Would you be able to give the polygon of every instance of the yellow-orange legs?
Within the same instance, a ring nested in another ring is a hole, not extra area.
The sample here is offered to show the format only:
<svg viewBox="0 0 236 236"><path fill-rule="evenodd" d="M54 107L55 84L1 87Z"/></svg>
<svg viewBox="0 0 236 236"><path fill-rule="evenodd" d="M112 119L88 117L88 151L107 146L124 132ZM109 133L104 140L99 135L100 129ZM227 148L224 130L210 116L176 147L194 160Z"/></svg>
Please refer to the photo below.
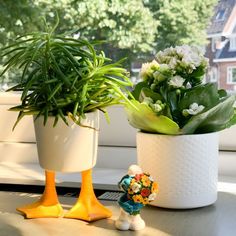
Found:
<svg viewBox="0 0 236 236"><path fill-rule="evenodd" d="M45 187L44 192L42 196L37 202L17 208L18 211L24 214L26 218L34 218L55 217L59 217L63 215L63 210L58 200L55 184L55 172L49 171L45 171L45 176L46 178L45 183Z"/></svg>
<svg viewBox="0 0 236 236"><path fill-rule="evenodd" d="M71 218L84 220L89 222L111 217L112 214L111 211L104 207L97 199L94 192L92 182L92 169L88 169L90 170L83 171L82 174L82 182L80 194L78 199L76 203L72 208L65 216L67 218Z"/></svg>

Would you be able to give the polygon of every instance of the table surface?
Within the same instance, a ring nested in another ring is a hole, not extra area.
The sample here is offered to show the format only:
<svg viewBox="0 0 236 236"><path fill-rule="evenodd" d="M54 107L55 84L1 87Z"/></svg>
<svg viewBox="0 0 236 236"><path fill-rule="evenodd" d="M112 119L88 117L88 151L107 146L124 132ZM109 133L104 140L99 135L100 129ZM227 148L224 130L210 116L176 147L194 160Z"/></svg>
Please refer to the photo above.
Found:
<svg viewBox="0 0 236 236"><path fill-rule="evenodd" d="M114 222L117 218L119 213L119 208L115 202L109 201L102 201L113 213L113 216L109 219L102 220L91 223L87 223L83 221L71 219L59 218L55 219L51 218L31 219L26 219L20 214L16 212L15 208L22 205L35 201L40 195L35 194L8 192L0 192L0 236L54 236L77 235L102 236L106 235L110 236L117 235L159 236L159 235L198 236L216 236L220 235L225 236L236 236L236 184L232 182L224 183L222 182L217 202L213 205L202 208L187 210L171 210L148 206L144 208L141 214L146 223L146 229L139 231L119 231L115 229ZM60 197L60 201L65 211L69 209L77 199L70 197Z"/></svg>

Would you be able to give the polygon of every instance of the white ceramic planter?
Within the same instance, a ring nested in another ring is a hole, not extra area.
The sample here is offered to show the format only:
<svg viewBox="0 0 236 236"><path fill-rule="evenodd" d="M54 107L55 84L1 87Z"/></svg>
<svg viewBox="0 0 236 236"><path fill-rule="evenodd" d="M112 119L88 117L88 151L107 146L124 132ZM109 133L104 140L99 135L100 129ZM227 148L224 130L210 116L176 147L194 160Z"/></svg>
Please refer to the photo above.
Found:
<svg viewBox="0 0 236 236"><path fill-rule="evenodd" d="M53 127L54 117L49 117L45 127L43 124L43 117L41 117L34 122L35 131L36 137L39 161L40 165L43 169L48 170L64 172L78 172L89 169L95 166L97 157L98 136L99 120L99 114L97 110L96 112L86 113L86 119L82 120L82 124L91 127L95 128L95 129L83 127L76 125L72 120L68 119L69 126L65 125L65 124L60 118L55 128Z"/></svg>
<svg viewBox="0 0 236 236"><path fill-rule="evenodd" d="M138 163L145 172L149 172L159 185L159 192L156 199L150 204L161 207L181 209L201 207L213 204L217 198L218 161L218 133L214 133L195 135L182 135L176 136L166 135L150 134L139 132L137 134L137 141Z"/></svg>

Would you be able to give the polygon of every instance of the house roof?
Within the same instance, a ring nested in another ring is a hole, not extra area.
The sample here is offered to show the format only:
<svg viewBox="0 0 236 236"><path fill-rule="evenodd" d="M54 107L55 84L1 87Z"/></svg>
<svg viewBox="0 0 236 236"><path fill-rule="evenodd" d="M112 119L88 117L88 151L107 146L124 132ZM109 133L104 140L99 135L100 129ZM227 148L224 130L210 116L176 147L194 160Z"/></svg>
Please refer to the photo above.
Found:
<svg viewBox="0 0 236 236"><path fill-rule="evenodd" d="M212 18L211 21L211 22L207 30L207 34L210 35L219 34L223 35L227 27L228 29L228 26L231 17L233 21L235 21L235 17L231 15L236 13L235 11L236 5L236 0L220 0L216 7L214 11L215 13Z"/></svg>
<svg viewBox="0 0 236 236"><path fill-rule="evenodd" d="M229 39L228 41L222 49L223 50L217 51L217 52L215 56L215 60L228 59L236 58L236 51L230 51L229 49L230 43Z"/></svg>

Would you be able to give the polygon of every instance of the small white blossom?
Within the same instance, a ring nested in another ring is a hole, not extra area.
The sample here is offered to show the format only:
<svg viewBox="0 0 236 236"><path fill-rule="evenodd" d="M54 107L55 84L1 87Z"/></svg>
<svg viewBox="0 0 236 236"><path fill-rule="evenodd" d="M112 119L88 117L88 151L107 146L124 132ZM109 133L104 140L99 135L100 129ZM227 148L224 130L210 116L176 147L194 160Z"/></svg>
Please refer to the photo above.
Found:
<svg viewBox="0 0 236 236"><path fill-rule="evenodd" d="M144 80L146 80L148 77L148 73L147 72L149 69L150 65L149 64L151 63L143 63L140 71L140 77Z"/></svg>
<svg viewBox="0 0 236 236"><path fill-rule="evenodd" d="M191 54L192 52L192 48L188 45L184 45L180 46L176 46L175 51L176 49L176 53L182 56Z"/></svg>
<svg viewBox="0 0 236 236"><path fill-rule="evenodd" d="M157 61L155 60L154 60L150 63L143 63L140 71L140 77L144 80L145 80L150 76L151 76L153 72L159 68L159 65Z"/></svg>
<svg viewBox="0 0 236 236"><path fill-rule="evenodd" d="M175 88L179 88L182 87L185 80L180 76L176 75L178 76L174 76L168 83L169 85L175 87Z"/></svg>
<svg viewBox="0 0 236 236"><path fill-rule="evenodd" d="M155 113L156 111L157 113L161 111L162 110L162 106L159 104L151 104L151 106Z"/></svg>
<svg viewBox="0 0 236 236"><path fill-rule="evenodd" d="M175 68L177 64L177 58L173 57L174 58L171 58L169 62L169 66L171 69L175 69Z"/></svg>
<svg viewBox="0 0 236 236"><path fill-rule="evenodd" d="M156 197L157 194L155 193L153 193L149 195L148 199L149 201L153 201Z"/></svg>
<svg viewBox="0 0 236 236"><path fill-rule="evenodd" d="M182 112L183 115L185 116L192 115L196 115L203 111L205 107L203 105L199 105L196 103L194 103L190 105L189 108L190 109L184 109Z"/></svg>
<svg viewBox="0 0 236 236"><path fill-rule="evenodd" d="M153 74L154 80L155 78L154 84L156 81L157 85L158 83L163 81L167 79L170 73L170 69L168 65L166 64L160 64L158 70L156 70Z"/></svg>
<svg viewBox="0 0 236 236"><path fill-rule="evenodd" d="M133 189L131 190L135 193L139 192L141 188L141 185L137 183L134 183L131 188Z"/></svg>
<svg viewBox="0 0 236 236"><path fill-rule="evenodd" d="M200 66L205 70L208 64L208 62L206 58L205 58L197 47L193 47L188 45L181 45L183 46L178 46L174 48L168 48L163 51L159 52L156 56L157 61L161 64L167 64L170 69L172 70L172 74L176 74L177 71L177 73L180 71L186 74L190 74Z"/></svg>
<svg viewBox="0 0 236 236"><path fill-rule="evenodd" d="M144 98L142 103L149 105L149 104L153 103L153 99L149 97L146 97Z"/></svg>

